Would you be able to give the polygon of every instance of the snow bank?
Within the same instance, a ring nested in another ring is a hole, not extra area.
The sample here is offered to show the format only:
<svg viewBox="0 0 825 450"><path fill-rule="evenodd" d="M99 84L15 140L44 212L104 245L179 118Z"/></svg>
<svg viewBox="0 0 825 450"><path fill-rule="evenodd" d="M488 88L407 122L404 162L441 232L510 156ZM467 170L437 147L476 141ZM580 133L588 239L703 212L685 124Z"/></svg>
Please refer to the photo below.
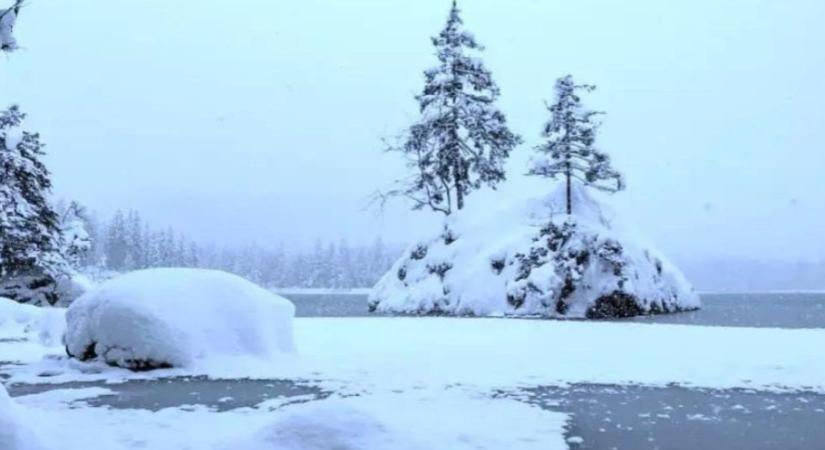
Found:
<svg viewBox="0 0 825 450"><path fill-rule="evenodd" d="M8 394L4 386L0 382L0 449L5 450L41 450L38 438L28 426L21 416L20 407L14 403Z"/></svg>
<svg viewBox="0 0 825 450"><path fill-rule="evenodd" d="M549 195L538 197L509 192L492 193L451 217L436 236L411 246L374 288L370 295L370 307L372 311L414 314L491 315L535 315L556 317L593 318L637 315L695 309L700 306L699 298L681 272L655 251L614 225L614 214L579 186L574 185L573 194L574 211L570 217L565 214L565 191L561 188Z"/></svg>
<svg viewBox="0 0 825 450"><path fill-rule="evenodd" d="M300 357L288 364L250 364L252 370L240 364L215 364L188 369L140 373L123 370L104 370L70 360L39 356L26 365L5 367L0 370L10 383L59 383L101 380L111 382L182 375L205 375L216 378L318 380L323 389L336 390L346 387L346 392L406 390L424 387L469 386L486 391L515 387L572 383L669 385L674 384L705 388L742 388L774 391L805 390L825 393L825 353L822 349L825 333L824 329L734 328L642 323L526 320L465 320L427 317L419 318L371 317L367 318L299 318L295 320L295 340L300 343ZM39 350L21 343L0 344L0 360L14 360L6 354L30 354Z"/></svg>
<svg viewBox="0 0 825 450"><path fill-rule="evenodd" d="M15 301L0 297L0 339L36 341L45 346L52 346L59 345L65 329L64 310L50 307L36 307L31 305L21 304Z"/></svg>
<svg viewBox="0 0 825 450"><path fill-rule="evenodd" d="M673 383L702 388L741 388L782 391L799 389L825 392L825 329L734 328L616 322L552 321L540 320L467 320L425 317L407 318L350 318L310 318L296 320L296 338L301 344L302 375L296 373L295 378L329 379L380 387L388 390L424 386L471 386L484 389L575 383L668 385Z"/></svg>
<svg viewBox="0 0 825 450"><path fill-rule="evenodd" d="M66 344L69 355L82 360L99 359L109 364L136 370L170 367L189 367L222 358L250 358L274 362L285 354L293 351L292 323L295 308L290 302L240 277L219 271L191 269L151 269L129 273L108 281L76 300L67 310Z"/></svg>
<svg viewBox="0 0 825 450"><path fill-rule="evenodd" d="M471 450L517 448L521 450L550 450L567 448L562 436L567 415L546 411L509 399L492 399L449 391L436 392L430 397L422 398L407 394L376 395L331 399L287 407L275 421L265 426L250 438L227 446L225 450L325 450L330 449L393 450Z"/></svg>

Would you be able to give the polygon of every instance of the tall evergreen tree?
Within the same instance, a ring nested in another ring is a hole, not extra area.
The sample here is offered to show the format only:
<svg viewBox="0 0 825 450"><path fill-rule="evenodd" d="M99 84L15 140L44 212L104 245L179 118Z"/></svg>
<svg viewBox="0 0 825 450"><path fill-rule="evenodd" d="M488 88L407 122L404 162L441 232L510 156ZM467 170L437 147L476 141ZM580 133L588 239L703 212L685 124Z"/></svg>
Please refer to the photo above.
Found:
<svg viewBox="0 0 825 450"><path fill-rule="evenodd" d="M106 235L105 250L106 266L111 269L116 270L125 270L129 261L128 243L126 233L126 220L122 211L118 210L113 217L108 227Z"/></svg>
<svg viewBox="0 0 825 450"><path fill-rule="evenodd" d="M47 199L51 187L50 174L40 159L45 154L38 134L19 130L26 116L17 107L13 106L0 113L0 277L4 282L4 291L1 295L15 298L24 302L42 302L55 303L57 299L51 290L58 278L67 272L67 264L61 253L62 237L58 216Z"/></svg>
<svg viewBox="0 0 825 450"><path fill-rule="evenodd" d="M129 263L125 267L126 270L131 270L146 268L146 258L143 234L143 227L141 218L139 212L135 210L130 210L126 216L125 231L125 240Z"/></svg>
<svg viewBox="0 0 825 450"><path fill-rule="evenodd" d="M421 117L409 130L402 146L392 149L404 154L414 175L390 194L405 196L413 201L414 209L429 208L447 215L464 207L466 195L485 185L493 187L505 179L504 162L512 151L522 140L508 128L504 114L494 106L500 94L499 89L477 55L483 48L471 33L464 30L459 8L454 1L445 27L436 37L432 38L439 64L425 73L425 86L422 93L417 96Z"/></svg>
<svg viewBox="0 0 825 450"><path fill-rule="evenodd" d="M532 159L528 174L554 178L561 176L566 180L566 205L567 215L572 214L572 181L577 180L586 186L613 193L624 189L625 185L622 175L612 167L609 156L595 147L595 142L599 124L595 119L599 112L589 110L583 107L579 92L592 92L596 86L584 84L577 85L570 74L557 80L555 87L555 102L547 107L552 116L542 132L546 142L535 149L541 154Z"/></svg>

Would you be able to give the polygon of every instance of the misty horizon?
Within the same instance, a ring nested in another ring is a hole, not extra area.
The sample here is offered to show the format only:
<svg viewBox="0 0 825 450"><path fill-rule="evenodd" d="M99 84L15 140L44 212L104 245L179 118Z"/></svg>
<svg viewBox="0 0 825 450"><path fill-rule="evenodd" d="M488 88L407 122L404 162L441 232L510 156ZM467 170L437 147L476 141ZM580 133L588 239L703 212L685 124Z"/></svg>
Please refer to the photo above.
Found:
<svg viewBox="0 0 825 450"><path fill-rule="evenodd" d="M403 163L394 155L383 154L383 140L398 136L416 113L415 95L423 82L422 71L436 62L429 39L443 23L449 3L362 2L358 8L320 0L290 4L248 1L231 10L218 3L149 1L127 11L120 5L85 0L74 2L39 1L31 4L16 33L25 48L0 63L0 94L29 114L27 128L40 132L47 145L46 163L54 175L54 197L80 201L105 219L118 209L137 209L156 227L170 226L199 242L230 246L289 244L308 249L316 239L369 243L378 235L391 244L406 245L440 218L435 214L411 211L398 201L383 214L368 208L369 196L403 174ZM777 261L821 261L825 243L817 238L825 221L825 178L818 173L825 162L821 149L825 58L810 52L825 36L817 21L825 7L811 0L803 9L766 2L734 2L674 8L651 2L629 5L520 1L501 5L461 1L466 22L486 49L483 57L502 88L501 106L514 130L525 137L508 164L510 188L517 189L547 114L543 103L551 97L553 80L568 72L599 87L592 97L594 107L606 111L600 144L627 176L628 190L611 198L611 203L655 244L678 261L723 258ZM579 27L589 31L572 49L566 42Z"/></svg>

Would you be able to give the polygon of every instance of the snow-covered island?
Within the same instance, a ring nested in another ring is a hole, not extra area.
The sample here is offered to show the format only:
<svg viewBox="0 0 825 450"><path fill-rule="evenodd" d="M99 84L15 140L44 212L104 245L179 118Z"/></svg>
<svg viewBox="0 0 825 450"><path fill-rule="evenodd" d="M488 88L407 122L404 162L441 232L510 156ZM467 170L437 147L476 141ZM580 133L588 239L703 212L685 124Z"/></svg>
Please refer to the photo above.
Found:
<svg viewBox="0 0 825 450"><path fill-rule="evenodd" d="M573 184L573 215L564 214L565 190L560 188L548 196L529 197L514 201L504 201L508 193L491 193L488 199L449 217L442 231L430 239L412 245L370 293L370 310L384 313L472 315L483 316L501 315L576 318L602 318L673 312L696 309L700 306L699 297L680 271L654 249L641 243L629 232L614 224L613 213L579 186Z"/></svg>
<svg viewBox="0 0 825 450"><path fill-rule="evenodd" d="M503 119L487 121L459 120L456 126L443 126L471 109L490 108L489 103L463 91L462 86L474 80L447 60L440 68L449 80L469 78L463 83L448 83L429 76L425 94L419 97L423 119L411 127L404 150L420 176L402 192L416 200L418 208L428 208L444 214L443 228L433 236L410 247L375 287L368 302L371 312L419 314L540 316L566 318L612 318L698 309L701 301L680 271L657 252L613 223L615 216L587 191L615 193L625 188L624 177L613 167L609 155L596 146L599 113L582 105L582 93L594 90L595 86L576 83L570 75L559 78L555 86L555 101L547 106L551 116L541 133L545 141L536 148L526 173L542 181L534 188L527 188L527 179L517 186L505 181L501 158L510 152L513 140L501 130ZM451 24L461 22L454 10L444 35L457 33ZM476 152L489 146L490 156L481 162ZM450 59L462 54L459 48L449 47ZM474 192L485 185L499 190ZM490 102L498 93L491 88ZM473 191L472 203L464 198ZM447 44L462 40L446 40Z"/></svg>

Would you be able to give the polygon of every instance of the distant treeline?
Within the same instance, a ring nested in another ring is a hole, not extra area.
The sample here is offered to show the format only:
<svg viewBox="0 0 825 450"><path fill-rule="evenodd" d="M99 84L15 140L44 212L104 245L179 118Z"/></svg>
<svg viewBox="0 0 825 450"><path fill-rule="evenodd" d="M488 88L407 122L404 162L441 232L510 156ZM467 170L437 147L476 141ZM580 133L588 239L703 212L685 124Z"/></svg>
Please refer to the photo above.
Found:
<svg viewBox="0 0 825 450"><path fill-rule="evenodd" d="M119 211L110 219L102 222L89 215L83 219L91 241L90 249L81 262L83 272L121 272L154 267L187 267L219 269L240 275L262 285L272 287L329 288L347 288L370 287L385 273L400 254L402 249L386 246L380 238L369 245L350 245L346 240L332 241L317 240L311 250L288 249L280 242L268 247L251 245L236 248L201 245L171 228L156 229L142 219L138 211Z"/></svg>
<svg viewBox="0 0 825 450"><path fill-rule="evenodd" d="M277 242L270 246L249 245L241 247L209 246L197 243L171 228L155 228L142 219L138 211L128 211L115 213L110 219L100 222L89 216L82 218L91 240L90 250L82 257L80 264L84 271L121 272L152 267L192 267L217 269L235 273L265 286L287 288L358 288L371 287L390 267L403 250L400 246L385 245L379 238L369 245L353 245L344 240L332 241L319 239L310 250L295 250ZM761 261L738 258L675 260L698 290L720 292L770 291L781 290L825 290L825 262L803 262Z"/></svg>

